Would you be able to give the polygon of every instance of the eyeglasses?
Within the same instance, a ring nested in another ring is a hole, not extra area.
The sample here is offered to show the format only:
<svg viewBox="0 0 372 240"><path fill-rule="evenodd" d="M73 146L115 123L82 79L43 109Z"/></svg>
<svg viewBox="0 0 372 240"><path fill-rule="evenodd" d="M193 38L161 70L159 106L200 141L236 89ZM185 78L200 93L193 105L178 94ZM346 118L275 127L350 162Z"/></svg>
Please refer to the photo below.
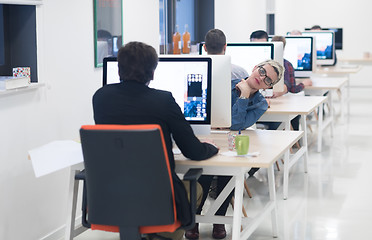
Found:
<svg viewBox="0 0 372 240"><path fill-rule="evenodd" d="M263 82L269 87L272 87L276 82L272 80L272 79L267 76L267 73L264 67L262 66L258 66L258 72L261 77L265 77L263 78Z"/></svg>

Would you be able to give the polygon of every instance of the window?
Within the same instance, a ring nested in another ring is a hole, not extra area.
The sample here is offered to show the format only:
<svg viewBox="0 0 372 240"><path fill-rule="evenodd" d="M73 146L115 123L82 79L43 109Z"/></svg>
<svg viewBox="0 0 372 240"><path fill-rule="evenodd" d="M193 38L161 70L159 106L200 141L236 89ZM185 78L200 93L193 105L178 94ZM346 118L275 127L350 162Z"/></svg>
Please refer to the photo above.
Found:
<svg viewBox="0 0 372 240"><path fill-rule="evenodd" d="M31 82L38 82L37 75L37 71L36 26L36 7L31 5L22 5L0 4L0 75L5 76L11 76L13 73L13 67L31 67Z"/></svg>
<svg viewBox="0 0 372 240"><path fill-rule="evenodd" d="M182 36L186 28L190 35L190 40L191 50L197 51L197 47L193 47L198 43L203 41L204 37L208 30L214 28L214 0L205 0L201 1L193 0L159 0L159 16L160 34L159 33L160 40L160 54L173 54L173 34L178 30L182 44L181 49L183 46Z"/></svg>

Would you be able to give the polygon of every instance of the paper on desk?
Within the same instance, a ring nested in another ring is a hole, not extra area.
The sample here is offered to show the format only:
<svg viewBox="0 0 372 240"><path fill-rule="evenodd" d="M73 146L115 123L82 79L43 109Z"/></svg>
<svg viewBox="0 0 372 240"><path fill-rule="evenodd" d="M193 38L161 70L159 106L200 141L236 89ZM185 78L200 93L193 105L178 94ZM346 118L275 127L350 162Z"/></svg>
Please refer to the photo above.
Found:
<svg viewBox="0 0 372 240"><path fill-rule="evenodd" d="M237 155L237 152L233 151L228 151L226 152L222 152L219 154L226 156L237 157L235 156L242 157L256 157L261 153L257 152L252 152L245 155Z"/></svg>
<svg viewBox="0 0 372 240"><path fill-rule="evenodd" d="M75 141L69 140L62 141L54 141L35 149L33 149L28 152L33 166L34 172L36 177L44 176L45 175L73 165L79 163L83 162L83 157L82 153L81 144Z"/></svg>

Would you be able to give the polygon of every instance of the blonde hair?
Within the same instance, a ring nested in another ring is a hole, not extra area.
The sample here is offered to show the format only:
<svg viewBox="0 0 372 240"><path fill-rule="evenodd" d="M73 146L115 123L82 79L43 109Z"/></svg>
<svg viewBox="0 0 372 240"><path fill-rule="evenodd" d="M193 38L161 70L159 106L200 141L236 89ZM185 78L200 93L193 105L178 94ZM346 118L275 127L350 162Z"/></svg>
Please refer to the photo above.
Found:
<svg viewBox="0 0 372 240"><path fill-rule="evenodd" d="M276 35L274 36L273 36L271 41L274 42L283 42L283 49L284 49L286 44L286 40L284 36L280 36Z"/></svg>
<svg viewBox="0 0 372 240"><path fill-rule="evenodd" d="M273 67L274 71L277 73L278 79L274 82L274 86L277 82L279 82L283 75L285 70L283 66L279 63L277 61L273 60L270 59L262 62L256 65L259 66L263 66L267 64Z"/></svg>

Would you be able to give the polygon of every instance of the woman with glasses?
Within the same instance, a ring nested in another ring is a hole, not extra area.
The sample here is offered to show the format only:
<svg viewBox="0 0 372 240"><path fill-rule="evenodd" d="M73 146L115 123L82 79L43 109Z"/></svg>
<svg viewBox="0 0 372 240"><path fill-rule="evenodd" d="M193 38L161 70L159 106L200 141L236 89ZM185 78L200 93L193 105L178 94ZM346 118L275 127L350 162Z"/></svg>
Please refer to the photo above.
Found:
<svg viewBox="0 0 372 240"><path fill-rule="evenodd" d="M274 60L267 60L256 65L253 70L251 75L245 79L238 79L232 80L232 121L231 130L243 130L253 125L259 119L269 106L268 102L258 90L261 89L267 89L273 87L281 78L283 76L284 70L283 66Z"/></svg>

